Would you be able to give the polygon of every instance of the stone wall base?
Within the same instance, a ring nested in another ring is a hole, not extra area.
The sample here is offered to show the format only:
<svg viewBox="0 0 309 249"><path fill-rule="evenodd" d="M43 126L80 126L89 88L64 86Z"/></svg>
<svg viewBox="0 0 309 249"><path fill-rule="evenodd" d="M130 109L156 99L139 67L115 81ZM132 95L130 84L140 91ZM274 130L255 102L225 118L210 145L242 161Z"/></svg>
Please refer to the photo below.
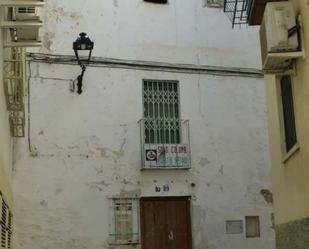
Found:
<svg viewBox="0 0 309 249"><path fill-rule="evenodd" d="M278 225L275 227L276 233L276 235L277 249L309 249L309 218L304 218L306 219L303 219L287 223Z"/></svg>

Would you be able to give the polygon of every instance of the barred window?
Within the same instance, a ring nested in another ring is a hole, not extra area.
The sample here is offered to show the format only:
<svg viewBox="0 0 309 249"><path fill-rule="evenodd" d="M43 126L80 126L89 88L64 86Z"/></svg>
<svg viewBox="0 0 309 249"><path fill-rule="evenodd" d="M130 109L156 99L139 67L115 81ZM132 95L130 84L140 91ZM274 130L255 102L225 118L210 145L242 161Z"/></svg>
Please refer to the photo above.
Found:
<svg viewBox="0 0 309 249"><path fill-rule="evenodd" d="M3 198L1 194L0 196L1 210L1 218L0 223L1 223L0 227L1 233L0 231L1 236L1 240L0 245L1 243L1 249L10 249L11 247L12 226L12 215L7 204L6 203Z"/></svg>
<svg viewBox="0 0 309 249"><path fill-rule="evenodd" d="M179 106L179 96L178 81L145 80L144 79L143 86L143 93L145 128L145 144L180 144L180 129Z"/></svg>
<svg viewBox="0 0 309 249"><path fill-rule="evenodd" d="M280 83L281 87L282 105L284 126L285 136L286 152L289 152L294 146L297 142L296 127L295 121L294 106L293 100L292 83L291 76L283 76Z"/></svg>
<svg viewBox="0 0 309 249"><path fill-rule="evenodd" d="M138 216L139 212L139 204L138 199L119 198L115 198L110 200L111 204L110 209L111 214L110 217L110 242L117 244L129 244L138 243L140 235L139 234L139 220Z"/></svg>

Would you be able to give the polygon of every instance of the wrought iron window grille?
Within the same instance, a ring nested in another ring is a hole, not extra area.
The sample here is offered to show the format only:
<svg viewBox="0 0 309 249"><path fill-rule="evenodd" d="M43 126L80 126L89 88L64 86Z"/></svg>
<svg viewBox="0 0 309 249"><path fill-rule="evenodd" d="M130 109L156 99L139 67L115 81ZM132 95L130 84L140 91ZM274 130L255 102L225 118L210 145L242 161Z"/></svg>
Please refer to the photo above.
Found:
<svg viewBox="0 0 309 249"><path fill-rule="evenodd" d="M232 23L232 27L234 28L236 24L237 25L241 26L243 25L247 25L252 6L252 0L224 0L224 3L223 10L231 21Z"/></svg>
<svg viewBox="0 0 309 249"><path fill-rule="evenodd" d="M178 81L159 80L143 80L143 96L144 118L139 121L141 134L142 160L143 169L154 168L184 168L190 168L190 152L189 121L180 119L179 83Z"/></svg>

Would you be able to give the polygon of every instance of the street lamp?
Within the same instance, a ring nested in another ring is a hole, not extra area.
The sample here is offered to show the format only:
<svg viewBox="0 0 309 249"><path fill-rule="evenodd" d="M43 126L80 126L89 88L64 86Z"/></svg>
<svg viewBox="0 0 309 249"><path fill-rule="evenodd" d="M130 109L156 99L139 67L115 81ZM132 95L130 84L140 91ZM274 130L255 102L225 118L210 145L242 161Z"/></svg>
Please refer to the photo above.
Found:
<svg viewBox="0 0 309 249"><path fill-rule="evenodd" d="M93 48L94 48L94 44L87 35L87 34L83 32L79 34L79 36L75 42L73 42L73 50L74 50L77 61L80 66L82 70L82 72L77 78L77 93L80 94L82 93L82 84L83 78L86 68L87 65L89 65ZM89 53L87 59L81 60L80 57L79 52L82 51L88 51Z"/></svg>

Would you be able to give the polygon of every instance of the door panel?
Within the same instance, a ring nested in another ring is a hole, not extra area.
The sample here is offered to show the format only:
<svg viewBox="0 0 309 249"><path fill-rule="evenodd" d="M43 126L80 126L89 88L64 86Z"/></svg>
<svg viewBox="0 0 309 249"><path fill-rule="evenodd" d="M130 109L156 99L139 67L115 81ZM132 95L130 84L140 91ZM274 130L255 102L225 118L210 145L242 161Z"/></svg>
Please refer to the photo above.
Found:
<svg viewBox="0 0 309 249"><path fill-rule="evenodd" d="M191 233L190 210L190 202L188 197L172 197L170 198L143 198L141 201L141 217L142 249L191 249Z"/></svg>
<svg viewBox="0 0 309 249"><path fill-rule="evenodd" d="M144 210L144 225L146 229L146 231L144 234L144 247L148 249L152 249L165 248L166 243L165 234L166 234L165 229L165 224L164 226L166 214L165 211L165 203L161 201L156 201L158 202L144 202L142 207Z"/></svg>
<svg viewBox="0 0 309 249"><path fill-rule="evenodd" d="M167 249L173 249L186 248L186 249L189 247L184 247L184 245L188 245L188 233L187 210L187 202L185 201L170 201L166 203L167 214L166 219L166 223L168 238L168 245Z"/></svg>

